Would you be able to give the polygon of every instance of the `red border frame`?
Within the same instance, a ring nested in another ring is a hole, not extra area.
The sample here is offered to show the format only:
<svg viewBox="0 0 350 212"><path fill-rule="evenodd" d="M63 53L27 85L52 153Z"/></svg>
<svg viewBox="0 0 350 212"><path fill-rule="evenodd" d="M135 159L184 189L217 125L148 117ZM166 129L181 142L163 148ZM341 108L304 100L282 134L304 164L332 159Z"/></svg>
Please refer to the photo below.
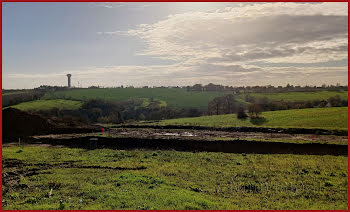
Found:
<svg viewBox="0 0 350 212"><path fill-rule="evenodd" d="M47 3L54 2L348 2L348 25L350 20L349 13L350 9L349 8L349 0L330 0L326 1L318 0L294 0L296 1L288 0L281 1L267 0L250 0L252 1L246 0L178 0L180 1L172 0L126 0L122 1L112 0L109 1L101 0L56 0L52 1L46 0L1 0L0 10L1 18L1 44L0 46L2 51L2 8L3 2L49 2ZM1 159L2 159L2 104L1 104L0 107L0 133L1 139L0 143ZM350 188L349 181L350 180L349 171L350 161L348 157L348 210L333 210L336 211L350 211L349 196L350 198L349 192ZM274 210L200 210L203 211L267 211L265 212L276 211ZM2 102L2 66L1 66L1 70L0 95L1 93L0 100ZM350 38L349 39L350 30L348 26L348 54L350 50L349 44ZM185 210L158 210L166 212L170 211L187 211ZM102 210L107 212L120 211L124 211L122 210ZM310 210L287 210L290 211L301 211L299 212L308 211L312 211ZM0 185L1 191L0 198L2 202L2 183ZM349 73L349 65L348 68L348 85L350 84ZM2 173L2 160L0 162L0 169ZM93 210L73 210L76 211L95 211ZM59 210L41 210L44 211L61 211ZM349 140L350 133L348 130L348 142L349 144ZM36 210L19 210L22 211L38 211ZM349 156L350 148L348 144L348 155ZM4 210L9 212L14 211L18 211L16 210ZM326 210L311 210L314 211L328 211ZM350 96L348 91L348 105ZM350 120L348 117L348 127L350 124ZM1 64L2 64L2 52L1 50ZM3 211L1 203L0 210ZM130 211L140 211L138 210L127 210ZM348 115L350 111L348 106ZM2 182L2 174L0 178ZM349 63L349 56L348 58L348 65ZM150 209L145 211L151 211ZM282 209L278 211L283 211Z"/></svg>

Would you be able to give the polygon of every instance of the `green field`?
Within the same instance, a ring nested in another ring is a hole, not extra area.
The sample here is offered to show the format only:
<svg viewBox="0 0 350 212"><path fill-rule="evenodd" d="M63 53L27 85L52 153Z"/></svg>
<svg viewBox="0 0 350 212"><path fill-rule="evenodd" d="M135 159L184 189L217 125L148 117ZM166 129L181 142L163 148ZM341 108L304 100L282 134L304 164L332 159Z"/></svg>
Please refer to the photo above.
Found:
<svg viewBox="0 0 350 212"><path fill-rule="evenodd" d="M25 111L30 111L49 110L55 108L57 108L61 110L77 110L82 106L82 102L81 101L77 101L60 99L55 99L57 100L37 100L28 102L24 102L10 107Z"/></svg>
<svg viewBox="0 0 350 212"><path fill-rule="evenodd" d="M29 92L31 91L12 91L8 92L2 93L2 96L12 95L17 94L24 94Z"/></svg>
<svg viewBox="0 0 350 212"><path fill-rule="evenodd" d="M147 108L151 103L150 98L141 98L143 101L141 105L139 106L142 107ZM159 107L166 107L167 105L167 103L166 102L162 100L154 99L154 101L159 101Z"/></svg>
<svg viewBox="0 0 350 212"><path fill-rule="evenodd" d="M59 91L52 93L48 93L41 99L63 99L68 98L76 100L84 100L98 98L114 101L126 100L132 98L152 98L164 101L171 106L179 108L195 108L206 109L209 101L216 97L226 95L233 92L193 92L195 91L188 92L183 88L100 88L98 89L75 89L63 91ZM265 96L272 100L296 101L319 100L326 100L330 97L338 95L343 99L347 99L347 91L335 92L337 91L319 91L317 92L299 92L277 93L252 93L249 95L256 97L263 97ZM244 94L238 94L237 100L244 103Z"/></svg>
<svg viewBox="0 0 350 212"><path fill-rule="evenodd" d="M244 120L237 118L236 114L197 117L193 118L184 118L165 120L159 122L160 125L188 125L201 126L224 127L239 127L243 126L256 127L269 127L292 128L309 128L332 129L338 129L347 130L348 126L348 107L332 107L330 108L321 108L301 109L289 110L275 111L263 112L260 119L256 120L248 118Z"/></svg>
<svg viewBox="0 0 350 212"><path fill-rule="evenodd" d="M269 99L277 101L284 99L282 100L286 101L299 101L326 100L337 95L338 95L344 100L348 99L348 92L346 91L336 92L338 91L319 91L315 92L297 92L277 93L251 93L250 95L257 98L267 97ZM244 99L244 94L240 94L240 98Z"/></svg>
<svg viewBox="0 0 350 212"><path fill-rule="evenodd" d="M5 165L3 169L3 176L14 176L13 173L21 173L17 179L3 183L3 209L343 209L347 209L347 190L348 186L347 157L339 156L291 155L273 155L210 153L200 152L152 151L140 150L126 151L106 149L91 150L64 148L31 146L19 147L3 147L3 161L10 163L12 158L16 166ZM24 175L32 171L36 174Z"/></svg>
<svg viewBox="0 0 350 212"><path fill-rule="evenodd" d="M187 92L186 89L178 88L109 88L102 88L98 89L74 89L66 91L60 91L53 93L48 93L41 99L67 98L71 98L75 100L84 100L88 99L99 98L107 100L116 101L126 100L132 98L152 98L165 101L169 105L174 107L183 108L197 108L206 109L209 101L218 96L223 96L232 92Z"/></svg>

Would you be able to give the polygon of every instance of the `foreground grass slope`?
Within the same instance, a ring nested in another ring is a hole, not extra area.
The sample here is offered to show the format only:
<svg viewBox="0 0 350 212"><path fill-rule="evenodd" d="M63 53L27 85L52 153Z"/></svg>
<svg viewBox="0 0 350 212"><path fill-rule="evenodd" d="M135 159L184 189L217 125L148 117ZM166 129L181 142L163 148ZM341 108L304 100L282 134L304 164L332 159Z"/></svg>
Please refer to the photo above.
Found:
<svg viewBox="0 0 350 212"><path fill-rule="evenodd" d="M132 98L152 98L161 100L165 101L169 105L174 107L183 108L199 108L206 109L209 101L218 96L223 96L232 92L187 92L186 89L180 88L109 88L102 88L98 89L75 89L64 91L60 91L53 93L49 93L44 96L43 99L62 98L71 98L77 100L83 100L90 99L99 98L107 100L114 101L126 100Z"/></svg>
<svg viewBox="0 0 350 212"><path fill-rule="evenodd" d="M81 101L77 101L60 99L57 99L53 100L39 100L27 102L24 102L10 107L25 111L30 111L49 110L55 108L57 108L61 110L77 110L82 106L82 102Z"/></svg>
<svg viewBox="0 0 350 212"><path fill-rule="evenodd" d="M332 129L338 129L347 130L348 124L348 107L333 107L331 108L317 108L303 109L287 110L263 112L260 119L252 119L248 118L243 120L237 118L236 114L197 117L193 118L185 118L166 120L159 122L160 125L197 125L201 126L224 127L239 127L243 126L256 127L270 127L293 128L309 128Z"/></svg>
<svg viewBox="0 0 350 212"><path fill-rule="evenodd" d="M47 147L12 147L3 147L3 159L5 166L2 176L12 176L11 173L22 173L17 182L7 181L3 187L3 209L347 209L347 157L335 156L283 155L229 154L221 153L161 151L125 151L106 149L91 150ZM11 160L17 163L16 167L6 166ZM23 174L34 170L35 174L29 175ZM52 188L52 195L48 194Z"/></svg>

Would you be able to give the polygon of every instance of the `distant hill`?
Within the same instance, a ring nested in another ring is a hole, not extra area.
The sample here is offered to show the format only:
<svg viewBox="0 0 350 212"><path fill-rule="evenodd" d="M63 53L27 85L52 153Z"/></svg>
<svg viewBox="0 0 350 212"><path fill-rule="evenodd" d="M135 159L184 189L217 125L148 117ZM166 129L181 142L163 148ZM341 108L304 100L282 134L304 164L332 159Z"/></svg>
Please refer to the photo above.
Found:
<svg viewBox="0 0 350 212"><path fill-rule="evenodd" d="M301 109L287 110L263 112L260 119L237 119L236 114L206 116L191 118L184 118L165 120L159 122L159 125L187 125L200 126L223 127L240 127L244 126L255 127L268 127L291 128L309 128L332 129L348 130L348 107L333 107L331 108L319 108Z"/></svg>
<svg viewBox="0 0 350 212"><path fill-rule="evenodd" d="M117 101L126 100L132 98L152 98L164 101L169 105L178 108L192 108L207 109L208 104L213 98L226 95L233 92L228 91L224 92L201 92L191 91L189 92L182 88L92 88L88 89L75 89L64 91L60 91L48 93L41 99L45 99L68 98L74 100L85 100L90 99L99 98L112 101Z"/></svg>
<svg viewBox="0 0 350 212"><path fill-rule="evenodd" d="M90 88L88 89L75 89L62 91L50 92L46 93L41 99L61 99L84 100L100 98L105 100L116 101L126 100L132 98L154 98L163 101L168 105L177 108L195 108L203 110L206 110L210 101L216 97L223 96L234 93L231 91L188 91L184 88ZM316 91L314 92L294 92L272 93L248 93L250 95L257 98L266 96L268 98L272 100L297 101L320 100L326 100L330 97L338 95L343 99L347 99L347 91ZM245 103L245 94L241 93L236 95L237 101Z"/></svg>

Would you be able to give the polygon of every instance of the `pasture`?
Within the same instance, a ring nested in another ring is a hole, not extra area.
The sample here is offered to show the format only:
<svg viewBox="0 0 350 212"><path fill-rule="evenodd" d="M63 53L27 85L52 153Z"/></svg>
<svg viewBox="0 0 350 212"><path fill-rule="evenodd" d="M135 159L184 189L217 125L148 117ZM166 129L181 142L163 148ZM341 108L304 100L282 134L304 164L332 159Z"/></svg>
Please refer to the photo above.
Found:
<svg viewBox="0 0 350 212"><path fill-rule="evenodd" d="M80 101L68 100L61 99L57 99L53 100L37 100L28 102L24 102L10 107L25 111L31 111L50 110L56 108L62 110L77 110L82 106L82 102Z"/></svg>
<svg viewBox="0 0 350 212"><path fill-rule="evenodd" d="M343 209L347 209L347 157L341 156L291 155L287 154L281 155L235 154L203 152L190 152L135 150L124 151L109 149L102 149L90 150L75 148L34 146L9 146L3 148L3 162L6 166L3 170L4 181L3 188L3 209ZM21 177L16 177L21 172Z"/></svg>
<svg viewBox="0 0 350 212"><path fill-rule="evenodd" d="M209 101L218 96L223 96L232 92L187 92L186 89L180 88L99 88L94 89L75 89L64 91L59 91L52 93L47 93L42 99L70 98L76 100L85 100L89 99L100 98L105 100L116 101L126 100L132 98L152 98L164 101L169 105L178 108L195 108L206 109Z"/></svg>
<svg viewBox="0 0 350 212"><path fill-rule="evenodd" d="M233 93L229 91L224 92L206 91L200 92L192 91L188 92L183 88L91 88L87 89L76 89L46 93L42 100L49 99L60 99L85 100L98 98L111 101L117 101L126 100L132 98L139 98L148 99L152 98L160 100L166 103L167 105L178 108L191 108L206 109L210 101L216 97L223 96ZM296 92L274 93L250 93L249 95L257 98L266 97L272 100L297 101L327 100L329 98L338 95L343 99L347 99L347 91L318 91L316 92ZM236 96L237 101L246 104L245 100L245 94L241 93Z"/></svg>
<svg viewBox="0 0 350 212"><path fill-rule="evenodd" d="M340 92L334 91L318 91L314 92L293 92L273 93L252 93L248 94L253 97L258 98L266 97L271 100L278 101L282 100L285 101L303 101L322 100L326 100L337 95L339 95L341 99L345 100L346 99L348 98L348 92L346 91L338 91ZM240 98L244 99L244 94L239 94Z"/></svg>
<svg viewBox="0 0 350 212"><path fill-rule="evenodd" d="M267 127L290 128L308 128L331 129L338 129L347 130L348 126L348 107L332 107L330 108L321 108L299 109L289 110L273 111L263 112L259 119L253 119L249 118L243 119L237 119L236 114L197 117L191 118L181 118L177 119L163 120L158 123L160 125L187 125L200 126L223 127L240 127L244 126L253 127Z"/></svg>

